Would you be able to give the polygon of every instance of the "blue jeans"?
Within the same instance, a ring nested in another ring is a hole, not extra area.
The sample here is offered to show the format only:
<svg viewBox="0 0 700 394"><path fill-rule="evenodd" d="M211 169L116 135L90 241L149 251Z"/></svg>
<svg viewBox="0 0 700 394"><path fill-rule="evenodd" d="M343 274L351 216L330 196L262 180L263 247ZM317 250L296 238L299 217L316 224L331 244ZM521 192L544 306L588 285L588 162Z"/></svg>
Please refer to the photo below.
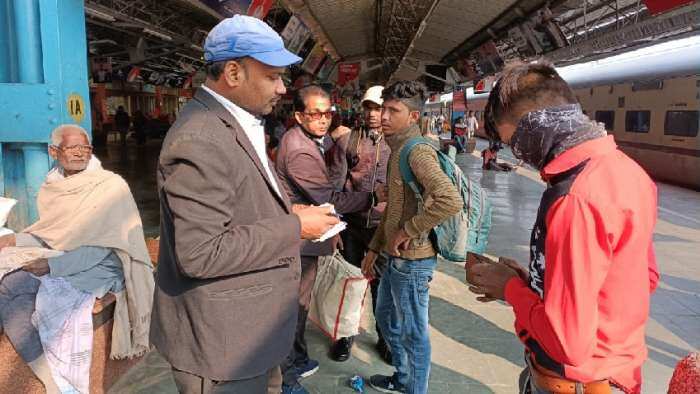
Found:
<svg viewBox="0 0 700 394"><path fill-rule="evenodd" d="M454 139L456 143L458 152L462 152L465 150L466 144L466 140L467 142L466 136L455 135L455 137Z"/></svg>
<svg viewBox="0 0 700 394"><path fill-rule="evenodd" d="M381 279L378 291L378 298L375 314L380 328L391 350L398 383L406 387L406 394L423 394L427 393L431 361L431 349L428 324L429 316L429 286L437 261L435 257L418 260L406 260L389 256L388 265Z"/></svg>

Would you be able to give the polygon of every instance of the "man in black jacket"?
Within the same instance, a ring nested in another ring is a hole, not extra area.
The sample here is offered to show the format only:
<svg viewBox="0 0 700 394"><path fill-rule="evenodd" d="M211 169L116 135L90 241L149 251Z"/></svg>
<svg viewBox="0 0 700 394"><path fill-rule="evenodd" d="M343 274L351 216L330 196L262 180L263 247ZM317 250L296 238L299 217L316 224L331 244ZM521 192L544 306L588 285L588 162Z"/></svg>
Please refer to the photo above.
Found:
<svg viewBox="0 0 700 394"><path fill-rule="evenodd" d="M332 158L333 174L337 173L343 177L343 191L357 191L371 192L381 185L386 185L387 167L391 151L384 138L381 127L382 86L372 86L365 93L362 99L364 125L338 138ZM345 215L344 219L348 224L348 228L341 235L343 243L343 255L348 262L359 267L368 249L369 244L379 223L386 204L380 203L365 211L357 212ZM341 338L331 348L331 357L337 361L346 361L350 356L353 338ZM375 267L374 279L370 283L374 311L376 303L379 280L386 264L383 257L379 257ZM378 340L377 349L384 361L391 365L391 353L377 325Z"/></svg>

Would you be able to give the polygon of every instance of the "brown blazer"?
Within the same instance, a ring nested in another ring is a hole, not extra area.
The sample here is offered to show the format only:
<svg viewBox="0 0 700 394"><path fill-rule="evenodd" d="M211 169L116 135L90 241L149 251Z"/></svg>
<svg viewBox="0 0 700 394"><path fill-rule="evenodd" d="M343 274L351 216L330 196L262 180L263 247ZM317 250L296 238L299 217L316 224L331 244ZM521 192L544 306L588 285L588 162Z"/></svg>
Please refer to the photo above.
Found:
<svg viewBox="0 0 700 394"><path fill-rule="evenodd" d="M282 362L291 348L297 318L300 269L300 225L298 217L292 214L288 198L275 193L251 143L234 117L210 94L200 89L185 107L165 139L160 155L157 173L161 212L161 236L150 340L174 368L216 380L238 380L261 375Z"/></svg>
<svg viewBox="0 0 700 394"><path fill-rule="evenodd" d="M278 148L275 166L284 188L293 203L309 205L320 205L324 203L329 203L333 204L337 213L343 214L368 210L372 203L371 192L342 192L336 188L334 180L330 178L325 159L315 142L298 126L292 128L283 135ZM320 256L332 254L333 250L332 240L320 243L306 241L302 242L301 256Z"/></svg>

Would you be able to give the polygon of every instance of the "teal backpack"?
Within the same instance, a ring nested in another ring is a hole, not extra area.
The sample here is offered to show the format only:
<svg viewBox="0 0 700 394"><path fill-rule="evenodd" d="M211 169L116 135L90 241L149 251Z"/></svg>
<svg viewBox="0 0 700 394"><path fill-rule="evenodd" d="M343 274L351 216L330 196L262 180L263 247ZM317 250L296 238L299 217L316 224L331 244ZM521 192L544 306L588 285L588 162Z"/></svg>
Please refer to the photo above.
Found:
<svg viewBox="0 0 700 394"><path fill-rule="evenodd" d="M466 261L467 252L483 254L486 248L491 225L491 205L486 192L477 184L464 175L453 159L446 155L438 149L428 140L423 137L414 137L407 142L400 152L399 168L403 179L415 194L418 204L418 211L422 211L424 202L420 187L409 165L409 156L414 147L420 144L425 144L435 149L441 167L444 172L452 181L459 191L464 203L463 209L458 213L435 227L431 232L430 237L438 253L444 258L451 261L460 262Z"/></svg>

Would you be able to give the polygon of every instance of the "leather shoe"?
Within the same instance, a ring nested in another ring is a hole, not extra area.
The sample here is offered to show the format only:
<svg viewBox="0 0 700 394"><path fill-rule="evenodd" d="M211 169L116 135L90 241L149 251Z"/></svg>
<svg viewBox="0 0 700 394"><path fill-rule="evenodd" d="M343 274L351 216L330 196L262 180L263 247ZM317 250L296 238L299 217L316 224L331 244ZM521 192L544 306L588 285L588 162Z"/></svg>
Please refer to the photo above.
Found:
<svg viewBox="0 0 700 394"><path fill-rule="evenodd" d="M353 344L354 338L352 337L347 337L340 339L333 344L331 348L330 355L332 359L339 362L343 362L349 359L351 354L351 349Z"/></svg>

